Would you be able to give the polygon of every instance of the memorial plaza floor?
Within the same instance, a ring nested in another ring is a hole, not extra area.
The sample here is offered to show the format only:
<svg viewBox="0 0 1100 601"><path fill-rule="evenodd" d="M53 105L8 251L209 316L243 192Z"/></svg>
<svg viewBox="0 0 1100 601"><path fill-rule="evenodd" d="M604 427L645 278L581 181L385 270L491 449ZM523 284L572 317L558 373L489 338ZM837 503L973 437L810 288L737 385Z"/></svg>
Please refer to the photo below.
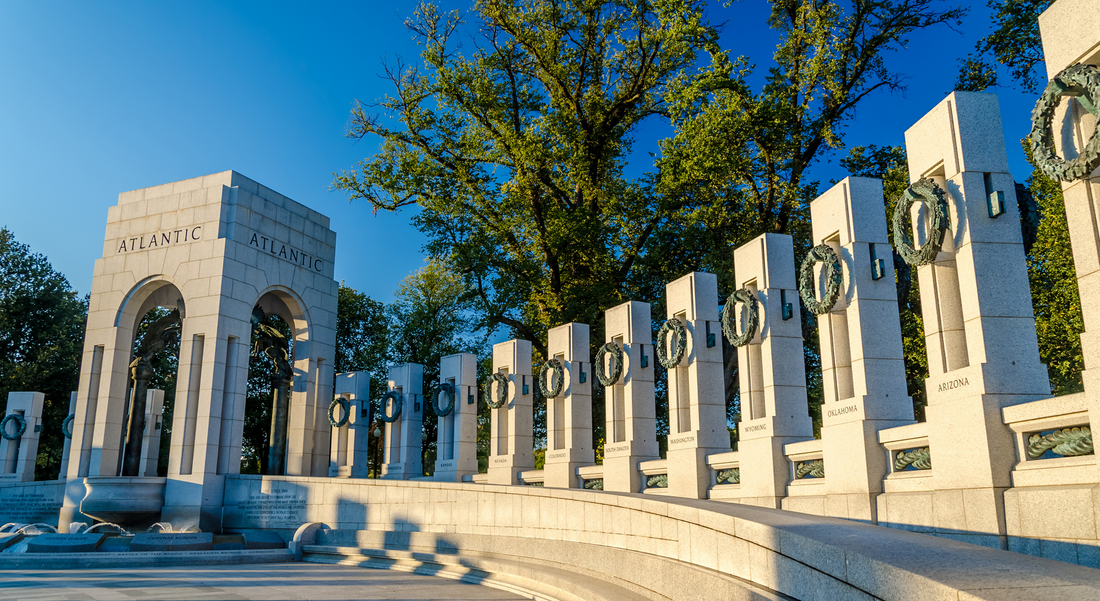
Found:
<svg viewBox="0 0 1100 601"><path fill-rule="evenodd" d="M76 601L155 600L318 600L347 601L351 600L466 601L532 599L513 592L444 578L396 571L324 564L273 564L144 568L128 569L0 571L0 599Z"/></svg>

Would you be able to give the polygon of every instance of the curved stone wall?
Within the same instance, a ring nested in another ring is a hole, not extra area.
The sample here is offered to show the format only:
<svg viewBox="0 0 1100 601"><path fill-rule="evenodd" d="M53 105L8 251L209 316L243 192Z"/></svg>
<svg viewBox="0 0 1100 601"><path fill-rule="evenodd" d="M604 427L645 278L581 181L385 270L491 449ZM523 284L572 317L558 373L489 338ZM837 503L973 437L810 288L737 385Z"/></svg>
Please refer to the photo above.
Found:
<svg viewBox="0 0 1100 601"><path fill-rule="evenodd" d="M798 599L994 599L1039 597L1060 586L1078 592L1100 593L1100 571L950 540L849 521L734 504L648 495L545 488L433 482L246 476L226 476L224 529L292 528L304 522L322 522L334 529L409 533L408 544L435 546L453 554L512 554L533 561L553 561L620 581L671 599L701 599L700 590L679 584L677 571L708 574L727 581L732 591L741 580L746 591L759 586ZM622 551L638 554L636 563L623 559ZM495 548L488 540L503 541Z"/></svg>

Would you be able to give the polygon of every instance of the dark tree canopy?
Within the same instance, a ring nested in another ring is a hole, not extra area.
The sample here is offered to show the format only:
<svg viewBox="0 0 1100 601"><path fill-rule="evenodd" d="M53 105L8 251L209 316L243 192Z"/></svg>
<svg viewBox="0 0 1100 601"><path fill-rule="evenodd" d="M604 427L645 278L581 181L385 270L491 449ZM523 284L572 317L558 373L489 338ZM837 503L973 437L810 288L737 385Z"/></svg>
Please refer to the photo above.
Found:
<svg viewBox="0 0 1100 601"><path fill-rule="evenodd" d="M80 298L64 276L54 270L45 256L32 252L28 246L17 241L10 230L3 227L0 231L0 408L6 409L7 393L15 391L45 392L46 398L35 479L55 479L59 471L63 444L61 425L68 412L70 393L77 389L85 325L87 317L87 297Z"/></svg>
<svg viewBox="0 0 1100 601"><path fill-rule="evenodd" d="M430 236L429 253L447 258L479 294L479 315L484 326L504 325L543 352L547 327L569 321L595 322L602 310L624 298L625 284L645 244L667 211L642 181L628 179L622 172L632 133L645 118L664 112L665 88L694 64L697 51L716 35L701 17L701 4L684 0L668 2L605 1L570 4L540 1L512 2L481 0L472 11L477 27L472 44L458 48L466 20L456 12L443 15L434 4L421 4L409 26L423 47L423 70L399 63L386 71L395 91L369 110L359 105L353 113L350 137L380 136L381 151L360 163L358 170L340 174L333 185L386 211L419 203L416 224ZM383 117L395 118L402 126L394 130Z"/></svg>

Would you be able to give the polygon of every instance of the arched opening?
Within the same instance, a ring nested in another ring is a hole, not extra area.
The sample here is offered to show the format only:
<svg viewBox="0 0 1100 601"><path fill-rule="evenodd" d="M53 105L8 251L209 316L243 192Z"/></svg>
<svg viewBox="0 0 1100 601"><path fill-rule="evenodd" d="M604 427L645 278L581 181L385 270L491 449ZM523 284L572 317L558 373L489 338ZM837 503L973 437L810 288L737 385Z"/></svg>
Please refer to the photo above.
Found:
<svg viewBox="0 0 1100 601"><path fill-rule="evenodd" d="M272 384L273 365L270 359L255 352L260 336L260 329L253 326L250 345L253 351L250 357L248 368L248 380L242 445L241 474L268 474L269 446L271 429L273 393ZM283 318L277 315L268 315L271 325L280 331L288 340L288 356L293 358L294 335L291 328Z"/></svg>
<svg viewBox="0 0 1100 601"><path fill-rule="evenodd" d="M166 476L168 469L168 452L170 448L171 425L179 367L180 334L186 310L183 296L175 285L157 276L139 283L126 298L116 318L116 326L125 332L123 340L129 339L126 393L119 442L120 452L115 472L123 476Z"/></svg>
<svg viewBox="0 0 1100 601"><path fill-rule="evenodd" d="M286 473L288 450L290 408L293 378L301 370L295 352L299 347L299 343L308 339L309 321L302 302L287 290L275 289L262 294L252 310L251 349L248 367L248 382L241 450L241 473L281 475Z"/></svg>
<svg viewBox="0 0 1100 601"><path fill-rule="evenodd" d="M156 445L155 450L143 445L142 452L143 459L137 475L162 477L167 476L171 443L172 419L174 412L179 363L180 337L170 337L165 347L149 358L151 372L147 382L148 392L161 391L159 395L154 393L147 398L146 408L145 441ZM170 316L171 310L165 307L156 306L147 311L135 328L134 349L139 349L150 334L150 328L158 321ZM127 420L123 423L129 423L133 403L129 402L127 409ZM131 375L129 390L133 390L133 379Z"/></svg>

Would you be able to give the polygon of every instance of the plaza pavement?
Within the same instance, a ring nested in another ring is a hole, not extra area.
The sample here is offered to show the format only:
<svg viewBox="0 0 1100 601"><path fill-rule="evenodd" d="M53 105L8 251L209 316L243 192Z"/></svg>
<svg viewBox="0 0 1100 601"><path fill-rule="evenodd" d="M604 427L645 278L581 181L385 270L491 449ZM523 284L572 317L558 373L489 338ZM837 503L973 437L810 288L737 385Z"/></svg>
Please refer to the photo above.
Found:
<svg viewBox="0 0 1100 601"><path fill-rule="evenodd" d="M190 600L247 600L264 601L313 599L331 601L371 600L436 601L474 601L532 599L513 592L444 578L394 571L335 565L294 563L278 564L143 568L131 569L0 571L0 599L75 601Z"/></svg>

